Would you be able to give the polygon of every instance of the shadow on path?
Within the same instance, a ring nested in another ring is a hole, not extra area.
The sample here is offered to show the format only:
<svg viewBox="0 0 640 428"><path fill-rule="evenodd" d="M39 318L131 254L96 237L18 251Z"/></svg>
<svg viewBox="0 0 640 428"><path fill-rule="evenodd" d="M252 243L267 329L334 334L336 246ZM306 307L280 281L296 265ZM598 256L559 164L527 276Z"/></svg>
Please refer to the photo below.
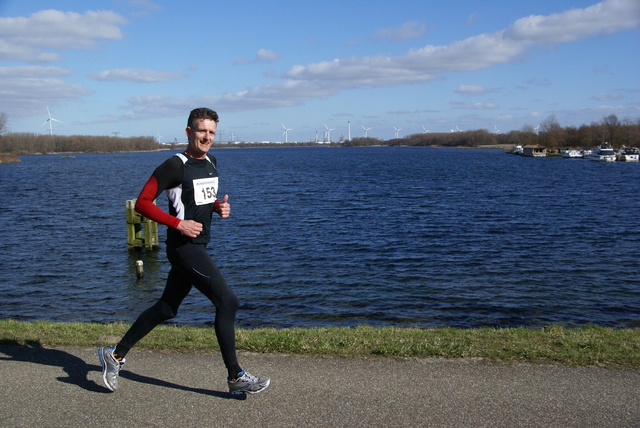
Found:
<svg viewBox="0 0 640 428"><path fill-rule="evenodd" d="M56 367L61 367L68 376L56 378L61 382L76 385L88 391L100 393L111 393L106 387L88 379L88 372L93 371L102 372L102 366L88 364L80 358L62 350L45 348L37 341L30 341L25 345L11 340L1 340L0 345L0 353L7 356L0 355L0 361L17 361ZM188 387L123 370L120 374L120 377L141 383L207 395L225 399L243 400L247 398L245 394L234 394L227 392Z"/></svg>
<svg viewBox="0 0 640 428"><path fill-rule="evenodd" d="M61 382L72 384L92 392L106 392L106 389L87 378L89 371L97 370L101 372L101 367L94 365L88 365L80 358L61 350L43 348L39 342L35 341L29 341L25 346L15 342L3 340L0 346L0 353L7 355L9 357L0 356L0 361L18 361L57 367L61 367L68 376L56 378Z"/></svg>
<svg viewBox="0 0 640 428"><path fill-rule="evenodd" d="M242 400L246 399L246 394L242 393L232 393L185 386L138 374L127 371L122 371L119 377L128 379L132 381L168 388L178 389L179 390L202 394L213 396L220 398L229 399Z"/></svg>

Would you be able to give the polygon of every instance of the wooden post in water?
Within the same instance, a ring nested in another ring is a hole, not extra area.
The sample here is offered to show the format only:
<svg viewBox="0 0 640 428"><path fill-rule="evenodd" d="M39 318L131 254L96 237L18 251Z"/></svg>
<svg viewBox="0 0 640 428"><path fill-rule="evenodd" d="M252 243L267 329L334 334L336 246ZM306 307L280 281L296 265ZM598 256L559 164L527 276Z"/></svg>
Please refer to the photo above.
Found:
<svg viewBox="0 0 640 428"><path fill-rule="evenodd" d="M146 248L144 249L151 250L157 249L158 245L158 223L148 219L139 214L135 210L136 199L126 201L127 242L129 250Z"/></svg>
<svg viewBox="0 0 640 428"><path fill-rule="evenodd" d="M137 260L136 263L136 270L137 278L139 279L143 277L144 276L144 272L143 261L141 260Z"/></svg>

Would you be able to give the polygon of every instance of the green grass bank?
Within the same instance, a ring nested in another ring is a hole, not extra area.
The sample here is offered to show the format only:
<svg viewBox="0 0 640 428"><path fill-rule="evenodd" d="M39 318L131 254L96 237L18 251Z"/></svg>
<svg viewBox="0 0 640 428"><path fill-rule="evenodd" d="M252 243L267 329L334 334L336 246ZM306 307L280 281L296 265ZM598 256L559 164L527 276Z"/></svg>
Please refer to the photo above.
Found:
<svg viewBox="0 0 640 428"><path fill-rule="evenodd" d="M469 358L495 363L557 364L571 366L640 370L640 329L616 329L593 326L578 328L565 328L561 326L551 326L540 329L518 328L490 328L474 329L442 328L428 329L361 326L350 328L237 329L237 350L263 353L279 353L350 358L377 357L406 358L444 358L448 359ZM0 320L0 345L93 347L115 344L130 326L123 324L59 323L45 321L31 322ZM185 352L210 352L220 349L211 328L161 325L137 345L136 349Z"/></svg>

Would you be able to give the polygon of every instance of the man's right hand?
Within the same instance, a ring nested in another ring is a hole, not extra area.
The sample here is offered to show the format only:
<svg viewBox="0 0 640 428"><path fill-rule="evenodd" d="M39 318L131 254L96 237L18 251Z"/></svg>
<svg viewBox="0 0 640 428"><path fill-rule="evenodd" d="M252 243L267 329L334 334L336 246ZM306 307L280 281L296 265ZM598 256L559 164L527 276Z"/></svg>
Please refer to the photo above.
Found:
<svg viewBox="0 0 640 428"><path fill-rule="evenodd" d="M188 237L193 238L197 237L199 235L203 228L202 224L191 220L181 220L177 228L182 234Z"/></svg>

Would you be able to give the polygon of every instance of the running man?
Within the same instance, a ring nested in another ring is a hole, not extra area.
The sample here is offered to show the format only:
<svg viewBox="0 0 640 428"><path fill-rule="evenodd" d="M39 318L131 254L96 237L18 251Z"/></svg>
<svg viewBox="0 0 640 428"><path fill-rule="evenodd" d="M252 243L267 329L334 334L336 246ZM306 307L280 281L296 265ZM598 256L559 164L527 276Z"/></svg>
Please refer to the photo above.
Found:
<svg viewBox="0 0 640 428"><path fill-rule="evenodd" d="M111 392L118 388L118 374L125 362L125 357L135 344L161 323L176 316L181 303L194 286L212 302L216 309L214 327L224 363L228 372L228 385L230 392L260 393L270 385L270 379L253 376L240 367L237 359L235 344L235 316L240 303L205 249L209 241L212 216L215 211L223 219L229 217L230 207L227 194L221 200L217 200L218 176L215 157L207 153L213 143L219 119L217 112L207 108L197 108L190 112L186 129L188 144L186 151L169 158L156 169L142 189L135 206L136 211L145 217L164 225L168 226L166 251L171 267L163 294L154 305L142 312L115 348L111 346L99 348L98 353L102 367L104 384ZM152 203L164 190L169 200L169 214Z"/></svg>

